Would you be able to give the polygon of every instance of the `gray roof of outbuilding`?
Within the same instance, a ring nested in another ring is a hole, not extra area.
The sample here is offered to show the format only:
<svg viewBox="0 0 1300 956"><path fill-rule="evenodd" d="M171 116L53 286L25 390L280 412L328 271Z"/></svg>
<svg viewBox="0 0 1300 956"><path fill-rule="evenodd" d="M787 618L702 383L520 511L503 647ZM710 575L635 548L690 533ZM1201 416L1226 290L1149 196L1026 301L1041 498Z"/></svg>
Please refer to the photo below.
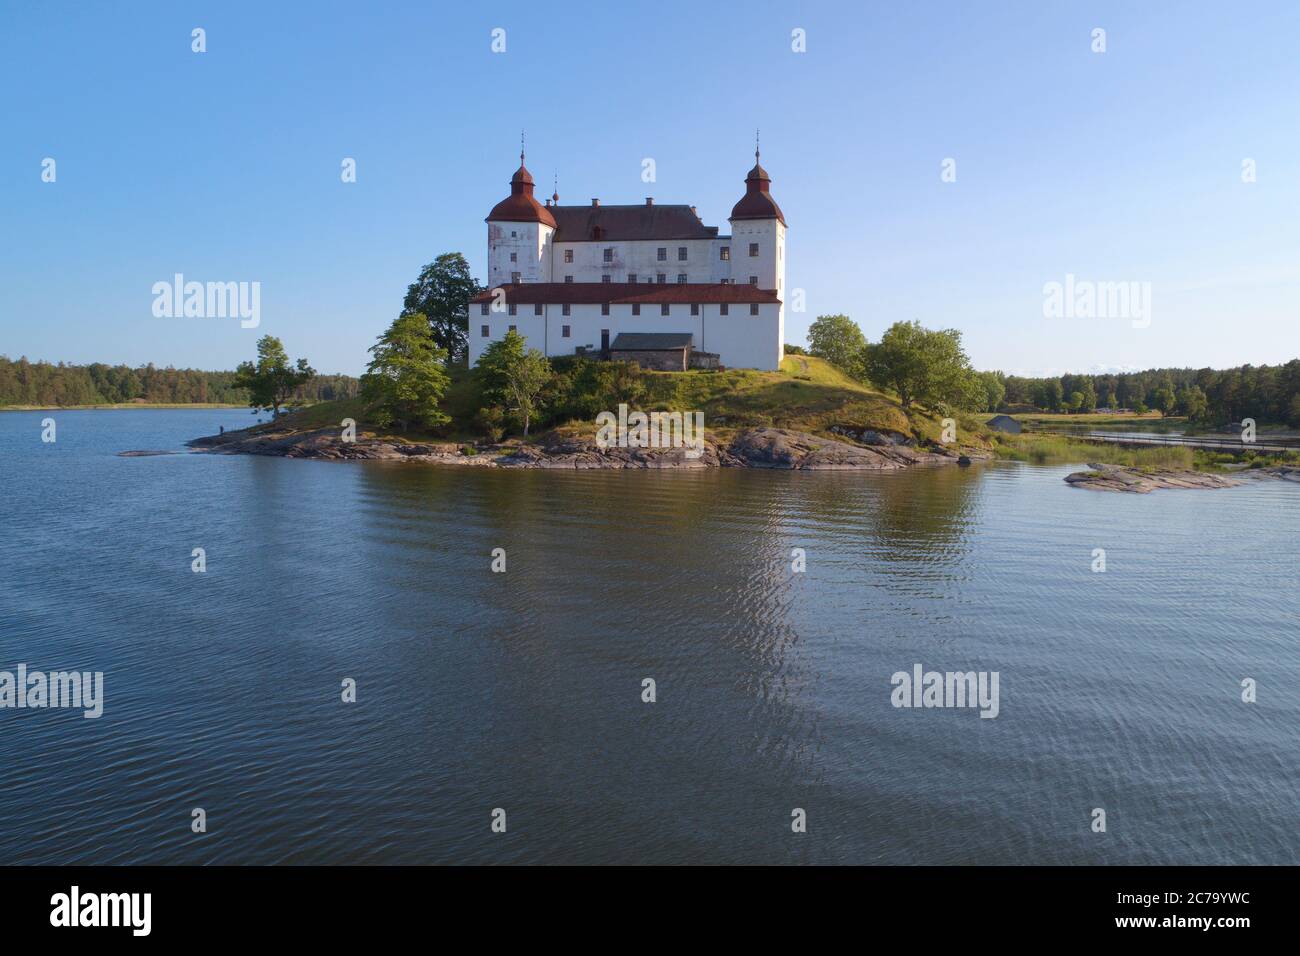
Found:
<svg viewBox="0 0 1300 956"><path fill-rule="evenodd" d="M610 347L614 351L634 351L667 350L689 347L693 342L693 335L689 333L618 333Z"/></svg>

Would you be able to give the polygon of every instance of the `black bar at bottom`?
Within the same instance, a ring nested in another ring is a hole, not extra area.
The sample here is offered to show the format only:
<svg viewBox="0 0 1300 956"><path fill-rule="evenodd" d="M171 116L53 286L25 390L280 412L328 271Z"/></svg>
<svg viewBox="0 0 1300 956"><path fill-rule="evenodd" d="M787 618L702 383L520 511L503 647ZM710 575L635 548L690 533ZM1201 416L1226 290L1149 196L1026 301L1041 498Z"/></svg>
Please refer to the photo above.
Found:
<svg viewBox="0 0 1300 956"><path fill-rule="evenodd" d="M801 922L808 928L852 927L856 935L918 931L927 942L966 939L974 928L985 941L1053 937L1205 938L1229 943L1259 929L1281 931L1289 920L1283 914L1296 875L1293 868L1137 867L1111 868L912 868L702 869L592 870L557 868L157 868L0 868L0 919L6 941L33 936L80 941L155 939L170 942L275 941L367 942L443 928L477 926L491 934L545 925L548 934L586 935L596 920L624 922L633 938L703 918L726 928L732 939L763 938L771 927ZM115 926L85 926L84 922L119 923Z"/></svg>

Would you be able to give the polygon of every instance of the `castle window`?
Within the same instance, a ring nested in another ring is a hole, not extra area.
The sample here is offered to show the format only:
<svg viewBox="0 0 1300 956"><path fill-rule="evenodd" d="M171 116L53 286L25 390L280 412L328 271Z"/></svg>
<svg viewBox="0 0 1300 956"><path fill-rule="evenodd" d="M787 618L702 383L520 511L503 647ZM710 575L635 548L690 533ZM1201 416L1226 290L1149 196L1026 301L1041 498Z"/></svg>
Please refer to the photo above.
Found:
<svg viewBox="0 0 1300 956"><path fill-rule="evenodd" d="M481 337L490 337L490 329L488 325L481 325Z"/></svg>
<svg viewBox="0 0 1300 956"><path fill-rule="evenodd" d="M722 317L728 315L728 303L722 303L719 307L719 313Z"/></svg>
<svg viewBox="0 0 1300 956"><path fill-rule="evenodd" d="M510 261L513 263L518 261L516 252L510 252Z"/></svg>
<svg viewBox="0 0 1300 956"><path fill-rule="evenodd" d="M566 338L570 337L570 333L571 329L570 325L562 325L562 337Z"/></svg>
<svg viewBox="0 0 1300 956"><path fill-rule="evenodd" d="M511 273L511 282L515 284L519 284L521 277L521 272L515 271Z"/></svg>
<svg viewBox="0 0 1300 956"><path fill-rule="evenodd" d="M719 250L720 254L720 260L727 261L730 259L730 251L729 246L721 246Z"/></svg>
<svg viewBox="0 0 1300 956"><path fill-rule="evenodd" d="M759 253L759 243L749 243L749 257L758 257Z"/></svg>
<svg viewBox="0 0 1300 956"><path fill-rule="evenodd" d="M697 302L690 305L690 314L693 316L698 316L700 313L700 306Z"/></svg>
<svg viewBox="0 0 1300 956"><path fill-rule="evenodd" d="M602 274L602 283L611 283L611 276L608 274Z"/></svg>
<svg viewBox="0 0 1300 956"><path fill-rule="evenodd" d="M658 273L656 278L656 282L660 284L666 283L666 274L662 273Z"/></svg>
<svg viewBox="0 0 1300 956"><path fill-rule="evenodd" d="M569 304L562 304L562 314L569 317L571 308Z"/></svg>
<svg viewBox="0 0 1300 956"><path fill-rule="evenodd" d="M517 314L517 303L510 303L508 307L509 315L514 316Z"/></svg>
<svg viewBox="0 0 1300 956"><path fill-rule="evenodd" d="M570 283L574 281L572 275L567 275L563 278L566 283Z"/></svg>
<svg viewBox="0 0 1300 956"><path fill-rule="evenodd" d="M609 303L602 303L601 308L601 315L606 316L610 314L610 307Z"/></svg>
<svg viewBox="0 0 1300 956"><path fill-rule="evenodd" d="M667 247L658 247L657 252L657 261L667 261Z"/></svg>
<svg viewBox="0 0 1300 956"><path fill-rule="evenodd" d="M511 235L512 239L517 237L517 232L512 230Z"/></svg>
<svg viewBox="0 0 1300 956"><path fill-rule="evenodd" d="M687 261L688 255L688 247L678 247L677 254L678 261Z"/></svg>
<svg viewBox="0 0 1300 956"><path fill-rule="evenodd" d="M669 316L670 312L670 305L666 303L661 305L661 316Z"/></svg>
<svg viewBox="0 0 1300 956"><path fill-rule="evenodd" d="M632 315L636 316L640 316L640 304L635 302L632 306Z"/></svg>
<svg viewBox="0 0 1300 956"><path fill-rule="evenodd" d="M756 303L752 303L750 306L750 312L751 316L755 316L759 315L759 305Z"/></svg>
<svg viewBox="0 0 1300 956"><path fill-rule="evenodd" d="M517 332L517 326L512 324L508 328L508 332L512 333Z"/></svg>
<svg viewBox="0 0 1300 956"><path fill-rule="evenodd" d="M483 302L481 305L481 315L488 315L490 310L489 303Z"/></svg>
<svg viewBox="0 0 1300 956"><path fill-rule="evenodd" d="M628 276L628 280L627 280L629 284L637 284L637 274L633 273L629 273Z"/></svg>
<svg viewBox="0 0 1300 956"><path fill-rule="evenodd" d="M749 284L757 286L758 281L758 277L753 275L749 276Z"/></svg>
<svg viewBox="0 0 1300 956"><path fill-rule="evenodd" d="M564 263L572 263L574 260L573 256L574 254L572 249L565 249L564 252L563 259Z"/></svg>
<svg viewBox="0 0 1300 956"><path fill-rule="evenodd" d="M686 284L688 280L687 274L677 274L677 284Z"/></svg>
<svg viewBox="0 0 1300 956"><path fill-rule="evenodd" d="M603 251L603 261L606 263L612 263L613 259L613 248L605 248Z"/></svg>
<svg viewBox="0 0 1300 956"><path fill-rule="evenodd" d="M543 304L537 303L534 308L534 314L538 316L543 315Z"/></svg>

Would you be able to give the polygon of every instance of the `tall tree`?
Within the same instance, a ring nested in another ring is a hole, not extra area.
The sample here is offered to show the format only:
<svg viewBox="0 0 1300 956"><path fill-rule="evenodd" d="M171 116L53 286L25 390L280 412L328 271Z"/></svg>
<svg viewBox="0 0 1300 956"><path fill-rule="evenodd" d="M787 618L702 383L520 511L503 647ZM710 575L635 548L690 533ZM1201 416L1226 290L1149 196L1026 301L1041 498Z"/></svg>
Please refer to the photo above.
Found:
<svg viewBox="0 0 1300 956"><path fill-rule="evenodd" d="M860 371L858 364L861 351L865 343L865 338L860 328L847 315L838 314L818 316L810 326L808 334L811 355L825 359L848 373L857 376Z"/></svg>
<svg viewBox="0 0 1300 956"><path fill-rule="evenodd" d="M542 393L554 375L549 362L540 350L527 348L523 337L515 331L509 331L503 338L489 345L484 351L476 364L482 378L484 395L491 402L502 405L517 416L522 426L524 436L528 435L531 421L540 409Z"/></svg>
<svg viewBox="0 0 1300 956"><path fill-rule="evenodd" d="M905 410L915 402L932 407L952 406L976 409L986 397L972 373L969 361L961 345L961 333L955 329L930 330L913 321L896 323L887 330L878 344L868 344L863 350L863 368L872 382L892 388L898 395Z"/></svg>
<svg viewBox="0 0 1300 956"><path fill-rule="evenodd" d="M300 358L294 366L290 366L287 354L280 340L273 336L265 335L257 343L257 363L247 361L237 365L234 386L248 389L250 407L270 410L274 416L278 416L282 405L292 396L296 390L314 377L316 373L308 364L306 358Z"/></svg>
<svg viewBox="0 0 1300 956"><path fill-rule="evenodd" d="M403 432L413 425L431 429L445 424L451 419L440 409L440 403L449 385L449 378L445 370L447 352L437 346L427 318L419 312L404 314L394 321L369 350L373 357L361 379L361 394L372 406L370 417L377 425L386 426L395 422Z"/></svg>
<svg viewBox="0 0 1300 956"><path fill-rule="evenodd" d="M483 290L471 274L469 264L460 252L442 254L422 269L416 281L409 286L403 305L403 314L419 313L425 316L429 324L436 346L444 350L457 362L462 362L467 354L469 299Z"/></svg>

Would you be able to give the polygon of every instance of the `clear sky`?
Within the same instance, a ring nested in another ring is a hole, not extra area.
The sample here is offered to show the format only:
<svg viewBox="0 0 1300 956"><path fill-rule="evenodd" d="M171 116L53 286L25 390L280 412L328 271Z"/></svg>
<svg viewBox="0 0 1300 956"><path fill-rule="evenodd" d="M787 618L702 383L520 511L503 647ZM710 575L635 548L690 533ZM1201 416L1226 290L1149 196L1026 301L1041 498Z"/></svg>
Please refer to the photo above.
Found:
<svg viewBox="0 0 1300 956"><path fill-rule="evenodd" d="M761 127L763 161L788 222L787 285L806 290L807 312L787 315L787 341L800 342L816 314L846 312L873 338L900 318L961 329L975 365L1032 374L1110 368L1278 363L1300 354L1300 3L1018 2L664 3L3 3L0 21L0 353L37 359L231 368L269 331L322 372L360 372L374 338L398 312L406 285L440 252L461 250L484 278L487 210L506 194L525 128L529 166L545 195L556 173L562 201L689 203L725 232ZM261 328L241 329L237 320L154 318L152 285L178 272L193 280L261 282ZM1044 283L1077 279L1151 283L1150 321L1044 317ZM343 158L356 158L357 183L340 182ZM192 28L206 29L207 53L191 52ZM657 183L640 181L644 157L656 160ZM506 29L506 53L490 51L494 27ZM56 159L56 182L41 182L44 158ZM791 51L793 29L806 30L806 53ZM956 182L941 181L944 159L956 160ZM1257 182L1242 182L1244 159L1254 160ZM1105 29L1106 52L1092 52L1096 27Z"/></svg>

